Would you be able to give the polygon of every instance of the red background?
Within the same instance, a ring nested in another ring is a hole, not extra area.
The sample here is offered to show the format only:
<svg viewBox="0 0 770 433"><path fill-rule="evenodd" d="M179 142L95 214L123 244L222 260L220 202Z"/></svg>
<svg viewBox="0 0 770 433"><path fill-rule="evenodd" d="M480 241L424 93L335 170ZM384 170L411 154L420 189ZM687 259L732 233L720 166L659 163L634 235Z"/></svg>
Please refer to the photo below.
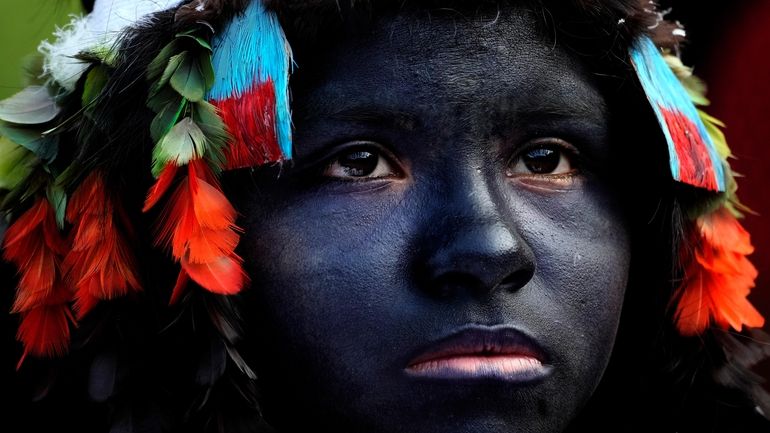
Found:
<svg viewBox="0 0 770 433"><path fill-rule="evenodd" d="M770 166L770 55L770 1L764 0L723 1L715 3L698 0L671 1L674 8L673 17L681 20L687 28L691 46L685 49L684 59L696 68L696 74L707 80L712 107L707 111L727 123L727 138L736 158L731 163L733 170L744 176L739 182L739 196L743 202L759 215L748 215L744 221L745 227L751 232L756 251L751 258L759 271L759 279L750 299L770 322ZM760 373L770 380L770 361L760 366ZM766 323L765 329L770 331L770 323Z"/></svg>

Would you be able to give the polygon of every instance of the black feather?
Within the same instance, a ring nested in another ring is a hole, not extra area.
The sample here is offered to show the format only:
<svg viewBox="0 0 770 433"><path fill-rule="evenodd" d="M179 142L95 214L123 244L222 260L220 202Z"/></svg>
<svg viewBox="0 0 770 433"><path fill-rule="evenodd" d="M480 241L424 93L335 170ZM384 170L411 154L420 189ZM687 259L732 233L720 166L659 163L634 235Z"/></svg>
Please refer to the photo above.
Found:
<svg viewBox="0 0 770 433"><path fill-rule="evenodd" d="M215 338L210 339L210 344L202 352L196 376L196 383L202 386L209 387L214 386L220 380L224 373L227 365L228 352L224 342L221 338Z"/></svg>
<svg viewBox="0 0 770 433"><path fill-rule="evenodd" d="M114 394L116 386L117 376L117 358L114 352L106 352L98 354L93 360L90 371L88 390L91 399L98 402L105 402Z"/></svg>

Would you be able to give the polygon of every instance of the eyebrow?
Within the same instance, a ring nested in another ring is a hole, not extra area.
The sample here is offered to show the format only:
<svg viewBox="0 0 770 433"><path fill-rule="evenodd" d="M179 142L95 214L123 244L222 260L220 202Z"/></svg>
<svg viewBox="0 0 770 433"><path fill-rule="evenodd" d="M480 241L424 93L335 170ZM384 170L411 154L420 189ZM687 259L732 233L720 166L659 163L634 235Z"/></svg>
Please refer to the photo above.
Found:
<svg viewBox="0 0 770 433"><path fill-rule="evenodd" d="M415 130L420 123L419 118L416 114L382 106L359 106L334 111L328 114L328 119L346 122L353 122L371 126L386 126L411 131Z"/></svg>
<svg viewBox="0 0 770 433"><path fill-rule="evenodd" d="M602 99L597 105L596 101L588 101L578 98L573 98L568 100L558 99L542 98L541 95L532 95L533 97L526 99L517 107L513 111L520 121L530 122L540 119L582 119L589 122L597 123L601 123L605 122L608 116L608 111L605 103Z"/></svg>
<svg viewBox="0 0 770 433"><path fill-rule="evenodd" d="M490 116L510 117L515 123L524 124L536 124L545 121L575 120L585 124L599 126L605 123L608 115L606 106L603 101L598 104L581 99L572 98L567 100L560 98L546 97L539 91L522 100L515 96L511 96L489 104L496 107L490 112ZM320 105L315 112L311 112L304 120L314 123L318 121L335 121L341 123L354 123L369 127L384 127L398 129L409 132L417 130L424 123L420 114L391 106L371 101L356 105L344 105L333 108ZM500 104L506 100L515 100L517 104Z"/></svg>
<svg viewBox="0 0 770 433"><path fill-rule="evenodd" d="M382 126L391 127L408 131L414 131L422 123L416 114L387 107L373 105L369 106L352 107L334 111L326 115L326 119L344 122L352 122L364 125L382 127ZM560 104L553 101L541 101L541 103L534 105L527 104L509 112L514 115L519 122L532 123L543 120L574 119L582 119L592 123L601 123L606 117L605 106L597 107L586 104Z"/></svg>
<svg viewBox="0 0 770 433"><path fill-rule="evenodd" d="M549 106L529 107L516 111L516 118L525 122L531 122L540 119L584 119L588 121L601 122L606 116L604 110L600 109L598 110L587 107L563 106Z"/></svg>

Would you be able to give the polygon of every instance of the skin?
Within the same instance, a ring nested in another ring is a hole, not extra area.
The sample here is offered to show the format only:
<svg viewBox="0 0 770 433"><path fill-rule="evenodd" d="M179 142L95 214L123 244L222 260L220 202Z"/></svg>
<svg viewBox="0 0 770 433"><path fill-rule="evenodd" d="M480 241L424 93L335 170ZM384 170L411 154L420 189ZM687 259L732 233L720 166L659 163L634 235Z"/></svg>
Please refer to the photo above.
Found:
<svg viewBox="0 0 770 433"><path fill-rule="evenodd" d="M609 180L609 125L606 104L590 73L565 49L542 36L535 15L523 9L504 9L469 18L450 13L409 13L380 20L369 34L344 40L319 56L324 62L300 64L302 87L294 92L295 160L276 175L275 168L256 172L255 186L239 203L246 232L241 245L254 287L248 294L266 417L282 431L316 431L324 427L346 432L561 432L592 395L608 362L620 316L630 259L628 230ZM514 384L499 380L417 380L403 371L410 360L427 345L468 325L510 325L533 337L547 351L552 373L541 382ZM378 168L366 176L351 176L350 148L373 154ZM557 149L558 164L551 173L531 173L533 149Z"/></svg>

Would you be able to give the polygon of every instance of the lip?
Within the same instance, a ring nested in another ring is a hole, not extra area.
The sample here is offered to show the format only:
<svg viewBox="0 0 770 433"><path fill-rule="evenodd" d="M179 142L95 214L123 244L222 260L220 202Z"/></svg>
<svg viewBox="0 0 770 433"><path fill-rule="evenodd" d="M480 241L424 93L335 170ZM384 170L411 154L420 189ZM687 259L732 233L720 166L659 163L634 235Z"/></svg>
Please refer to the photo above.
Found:
<svg viewBox="0 0 770 433"><path fill-rule="evenodd" d="M446 380L495 380L523 384L541 381L551 374L553 368L548 363L548 356L534 338L511 326L496 326L492 327L475 325L469 325L447 337L432 343L409 362L405 370L408 375L416 378Z"/></svg>

